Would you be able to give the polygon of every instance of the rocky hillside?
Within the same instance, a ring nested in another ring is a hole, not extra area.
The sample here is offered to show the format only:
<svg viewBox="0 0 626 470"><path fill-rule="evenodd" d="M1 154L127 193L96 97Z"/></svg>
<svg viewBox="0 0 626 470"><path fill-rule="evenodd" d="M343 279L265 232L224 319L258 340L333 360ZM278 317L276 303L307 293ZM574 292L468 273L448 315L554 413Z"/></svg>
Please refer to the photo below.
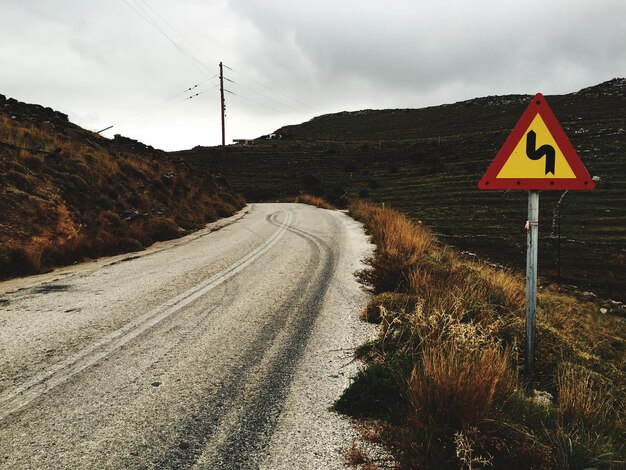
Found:
<svg viewBox="0 0 626 470"><path fill-rule="evenodd" d="M321 116L300 125L283 127L275 132L281 140L257 140L254 146L234 145L228 147L224 171L234 188L252 200L266 200L309 192L339 203L347 197L359 197L391 205L432 227L449 243L498 263L523 268L525 261L526 194L522 192L479 191L476 184L528 104L531 94L479 98L457 103L420 109L370 110ZM540 273L546 281L556 281L560 272L560 282L626 301L626 280L623 274L626 255L626 79L616 79L566 95L546 96L548 102L591 174L601 178L594 192L570 192L562 199L560 225L554 217L561 192L542 192L540 206L541 220ZM175 154L196 168L215 168L221 153L219 148L198 148Z"/></svg>
<svg viewBox="0 0 626 470"><path fill-rule="evenodd" d="M121 137L110 140L72 124L64 114L42 106L26 104L0 95L0 235L0 278L35 273L82 259L142 249L155 241L177 237L220 217L229 215L243 206L243 199L235 194L225 183L200 170L191 170L184 162L172 160L163 152L135 141Z"/></svg>

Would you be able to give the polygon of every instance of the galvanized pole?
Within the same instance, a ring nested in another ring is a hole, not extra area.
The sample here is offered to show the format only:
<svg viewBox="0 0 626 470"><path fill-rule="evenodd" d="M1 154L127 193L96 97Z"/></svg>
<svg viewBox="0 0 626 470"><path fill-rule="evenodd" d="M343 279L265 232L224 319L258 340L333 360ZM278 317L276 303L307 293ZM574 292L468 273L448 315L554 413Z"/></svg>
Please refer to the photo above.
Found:
<svg viewBox="0 0 626 470"><path fill-rule="evenodd" d="M559 205L558 214L558 228L557 237L558 235L557 244L557 284L560 288L561 282L561 208Z"/></svg>
<svg viewBox="0 0 626 470"><path fill-rule="evenodd" d="M526 281L526 344L525 367L526 375L530 380L534 373L535 340L536 332L536 314L537 292L537 271L538 249L538 226L539 204L539 191L529 191L528 207L527 236L527 258Z"/></svg>

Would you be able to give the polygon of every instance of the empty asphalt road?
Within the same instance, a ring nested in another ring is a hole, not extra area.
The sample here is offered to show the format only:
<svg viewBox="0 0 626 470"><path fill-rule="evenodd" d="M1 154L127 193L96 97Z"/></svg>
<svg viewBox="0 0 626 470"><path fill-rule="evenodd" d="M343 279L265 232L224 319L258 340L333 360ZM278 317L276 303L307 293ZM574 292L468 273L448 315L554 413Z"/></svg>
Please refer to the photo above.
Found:
<svg viewBox="0 0 626 470"><path fill-rule="evenodd" d="M223 469L268 468L327 469L342 468L341 449L351 443L352 431L348 421L327 409L346 386L356 366L351 360L353 348L365 340L372 331L357 321L358 312L367 299L352 275L371 250L361 226L341 212L323 210L299 204L254 204L237 215L183 239L162 243L144 252L85 263L44 275L0 283L0 469L189 468Z"/></svg>

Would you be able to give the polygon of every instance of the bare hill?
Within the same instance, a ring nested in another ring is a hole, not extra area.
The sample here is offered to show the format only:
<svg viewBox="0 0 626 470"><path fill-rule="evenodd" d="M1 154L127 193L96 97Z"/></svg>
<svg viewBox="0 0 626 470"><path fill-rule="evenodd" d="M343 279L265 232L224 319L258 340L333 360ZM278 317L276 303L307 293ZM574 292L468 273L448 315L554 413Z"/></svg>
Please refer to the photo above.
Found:
<svg viewBox="0 0 626 470"><path fill-rule="evenodd" d="M306 192L323 196L338 204L347 197L360 197L391 205L434 228L449 243L494 261L521 268L525 262L526 193L522 192L481 192L476 184L529 102L530 94L479 98L452 104L420 109L369 110L320 116L300 125L284 127L276 131L281 140L257 140L254 146L235 145L227 147L223 171L235 189L253 200L269 200ZM553 223L553 214L561 192L542 192L540 209L541 217L540 275L548 280L556 280L559 263L562 282L617 299L626 300L626 281L623 275L626 256L626 79L615 79L574 93L545 97L591 174L602 178L592 193L570 192L564 197L561 210L560 264L558 258L558 226ZM221 149L197 147L191 150L173 153L195 167L215 169L220 161Z"/></svg>

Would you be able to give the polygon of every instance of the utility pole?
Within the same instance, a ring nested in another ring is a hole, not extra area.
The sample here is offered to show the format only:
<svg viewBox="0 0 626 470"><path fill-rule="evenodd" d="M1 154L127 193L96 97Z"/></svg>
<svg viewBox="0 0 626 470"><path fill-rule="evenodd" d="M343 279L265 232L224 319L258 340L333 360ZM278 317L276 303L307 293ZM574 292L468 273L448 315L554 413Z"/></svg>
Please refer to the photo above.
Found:
<svg viewBox="0 0 626 470"><path fill-rule="evenodd" d="M224 88L223 65L221 61L219 65L220 71L219 77L220 79L220 84L221 106L221 114L222 136L222 151L225 156L225 107Z"/></svg>

